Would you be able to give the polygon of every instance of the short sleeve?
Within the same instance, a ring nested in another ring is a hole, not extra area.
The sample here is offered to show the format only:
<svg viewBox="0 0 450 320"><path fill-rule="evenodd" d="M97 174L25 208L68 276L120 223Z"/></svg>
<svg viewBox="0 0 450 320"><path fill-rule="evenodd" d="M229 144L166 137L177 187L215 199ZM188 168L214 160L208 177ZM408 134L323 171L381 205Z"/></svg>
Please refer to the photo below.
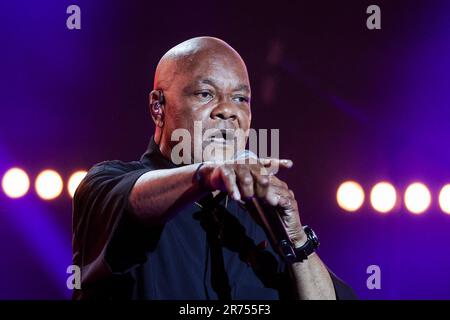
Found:
<svg viewBox="0 0 450 320"><path fill-rule="evenodd" d="M128 198L133 187L140 176L151 170L135 163L131 164L126 164L119 161L112 161L94 166L79 185L74 196L73 207L73 263L80 266L82 275L81 286L87 287L91 284L107 278L113 274L125 272L134 266L144 263L146 258L146 245L150 246L149 240L142 242L144 227L134 220L130 213L131 209Z"/></svg>

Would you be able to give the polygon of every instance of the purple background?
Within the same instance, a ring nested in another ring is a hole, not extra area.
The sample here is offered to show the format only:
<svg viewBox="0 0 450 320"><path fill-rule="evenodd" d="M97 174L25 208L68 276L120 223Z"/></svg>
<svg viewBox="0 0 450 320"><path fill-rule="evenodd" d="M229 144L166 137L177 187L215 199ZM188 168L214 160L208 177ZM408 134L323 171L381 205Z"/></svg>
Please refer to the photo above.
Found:
<svg viewBox="0 0 450 320"><path fill-rule="evenodd" d="M153 130L147 107L147 96L152 84L154 68L160 56L173 45L194 36L210 35L222 38L239 51L248 65L253 91L253 128L281 128L281 156L294 159L295 169L280 174L295 191L301 206L302 221L314 227L321 239L320 255L331 269L350 284L362 299L450 299L450 293L450 231L450 216L441 212L436 202L439 189L450 180L450 61L450 1L344 1L290 1L260 2L228 1L216 2L86 1L2 1L0 5L0 80L0 176L11 166L20 166L30 174L33 182L38 172L49 167L61 172L65 181L73 171L107 159L133 160L141 155ZM71 200L66 194L50 202L41 201L32 190L24 197L13 201L0 192L0 299L65 299L71 295L65 284L67 267L71 262ZM335 193L339 184L345 179L356 179L367 191L377 181L388 179L402 192L411 181L420 180L430 187L434 202L426 214L414 216L402 208L384 216L373 211L367 203L355 214L345 213L336 206ZM379 4L382 11L382 30L371 31L366 28L367 5ZM66 7L74 3L81 7L82 30L69 31L66 27ZM373 263L381 267L381 290L368 290L366 268Z"/></svg>

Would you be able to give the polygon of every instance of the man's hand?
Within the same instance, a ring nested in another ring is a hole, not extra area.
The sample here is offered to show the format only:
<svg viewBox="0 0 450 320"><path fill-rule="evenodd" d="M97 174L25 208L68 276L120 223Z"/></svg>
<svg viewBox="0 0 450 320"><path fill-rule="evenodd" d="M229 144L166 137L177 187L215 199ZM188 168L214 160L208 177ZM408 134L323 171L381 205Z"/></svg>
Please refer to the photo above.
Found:
<svg viewBox="0 0 450 320"><path fill-rule="evenodd" d="M228 193L231 197L237 201L248 201L255 197L278 209L285 228L290 239L295 246L301 246L306 240L306 236L303 231L300 220L297 203L293 191L289 189L288 185L273 174L279 167L284 168L290 168L293 164L291 160L269 159L262 159L258 160L252 159L243 163L233 161L221 163L208 163L201 168L201 175L204 185L211 190L219 190Z"/></svg>

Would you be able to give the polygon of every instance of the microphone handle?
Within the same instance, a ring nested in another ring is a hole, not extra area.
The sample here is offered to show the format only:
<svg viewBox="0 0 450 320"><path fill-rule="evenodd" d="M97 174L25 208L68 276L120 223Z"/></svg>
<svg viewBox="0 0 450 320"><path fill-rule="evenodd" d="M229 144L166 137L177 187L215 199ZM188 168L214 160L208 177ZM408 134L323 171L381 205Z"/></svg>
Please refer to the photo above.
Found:
<svg viewBox="0 0 450 320"><path fill-rule="evenodd" d="M277 209L266 204L256 198L253 198L245 203L248 210L254 213L259 217L271 243L273 249L281 255L288 262L295 260L296 256L294 251L293 246L285 229L282 221Z"/></svg>

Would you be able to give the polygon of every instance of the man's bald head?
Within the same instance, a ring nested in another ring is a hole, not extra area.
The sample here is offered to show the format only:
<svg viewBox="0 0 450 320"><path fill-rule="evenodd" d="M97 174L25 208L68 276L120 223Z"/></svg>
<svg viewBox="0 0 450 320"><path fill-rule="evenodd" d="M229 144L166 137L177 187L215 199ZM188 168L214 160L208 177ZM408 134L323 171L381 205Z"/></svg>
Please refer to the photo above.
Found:
<svg viewBox="0 0 450 320"><path fill-rule="evenodd" d="M178 75L191 72L193 68L201 62L206 62L207 58L210 57L218 58L220 56L238 65L247 72L245 64L239 53L223 40L217 38L204 36L189 39L177 45L166 52L160 60L156 69L154 80L154 89L168 89L174 78Z"/></svg>

